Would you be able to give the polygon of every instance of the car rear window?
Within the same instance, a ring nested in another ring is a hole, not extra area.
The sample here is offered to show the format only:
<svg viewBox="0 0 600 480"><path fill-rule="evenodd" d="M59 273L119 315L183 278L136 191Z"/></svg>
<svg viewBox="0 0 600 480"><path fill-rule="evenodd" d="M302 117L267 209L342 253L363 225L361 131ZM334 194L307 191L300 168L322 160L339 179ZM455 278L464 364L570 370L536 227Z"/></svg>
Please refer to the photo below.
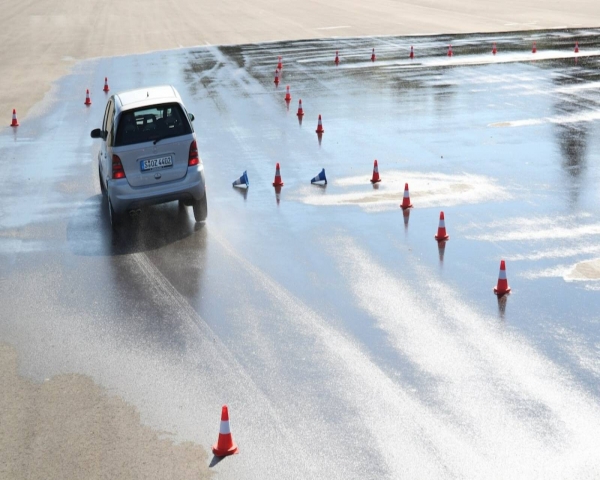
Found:
<svg viewBox="0 0 600 480"><path fill-rule="evenodd" d="M181 106L177 103L163 104L134 109L123 112L120 117L114 145L121 146L152 141L165 138L183 135L191 133L191 128L188 120L185 116Z"/></svg>

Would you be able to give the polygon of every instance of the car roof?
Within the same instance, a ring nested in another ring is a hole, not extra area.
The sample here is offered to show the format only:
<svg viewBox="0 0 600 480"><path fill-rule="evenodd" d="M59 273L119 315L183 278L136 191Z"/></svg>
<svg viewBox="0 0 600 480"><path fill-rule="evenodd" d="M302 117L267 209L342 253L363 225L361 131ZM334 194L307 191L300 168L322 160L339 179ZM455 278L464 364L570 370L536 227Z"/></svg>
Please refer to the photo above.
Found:
<svg viewBox="0 0 600 480"><path fill-rule="evenodd" d="M115 102L118 111L122 111L163 103L175 102L182 103L178 92L173 86L167 85L162 86L156 86L126 91L115 94Z"/></svg>

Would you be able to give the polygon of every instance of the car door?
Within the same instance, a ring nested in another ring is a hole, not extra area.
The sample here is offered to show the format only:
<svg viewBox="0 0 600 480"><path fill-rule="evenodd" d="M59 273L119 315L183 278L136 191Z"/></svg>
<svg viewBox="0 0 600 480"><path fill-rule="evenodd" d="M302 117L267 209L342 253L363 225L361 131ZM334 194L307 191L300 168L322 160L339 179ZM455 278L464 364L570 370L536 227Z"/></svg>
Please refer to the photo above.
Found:
<svg viewBox="0 0 600 480"><path fill-rule="evenodd" d="M105 156L105 142L103 137L101 137L101 141L100 146L98 153L98 160L99 172L101 180L105 183L106 176L105 161L104 162ZM103 133L105 130L110 102L107 102L103 119L100 129Z"/></svg>
<svg viewBox="0 0 600 480"><path fill-rule="evenodd" d="M114 114L114 101L111 96L106 108L102 127L102 131L106 132L101 143L100 160L103 179L106 180L111 175L110 148L112 137Z"/></svg>

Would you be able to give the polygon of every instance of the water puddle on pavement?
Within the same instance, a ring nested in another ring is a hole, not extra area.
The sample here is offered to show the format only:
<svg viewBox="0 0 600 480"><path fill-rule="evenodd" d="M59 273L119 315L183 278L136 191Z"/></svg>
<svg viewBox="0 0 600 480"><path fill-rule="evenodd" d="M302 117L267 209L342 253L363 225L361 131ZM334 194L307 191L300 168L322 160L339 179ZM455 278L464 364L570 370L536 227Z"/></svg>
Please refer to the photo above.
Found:
<svg viewBox="0 0 600 480"><path fill-rule="evenodd" d="M334 191L325 193L310 186L305 187L300 190L298 200L306 204L321 206L344 205L357 205L368 211L379 211L397 208L403 197L405 183L409 184L410 196L415 206L424 207L449 206L481 203L489 201L500 201L511 197L506 189L498 185L494 179L482 175L462 174L453 175L437 173L389 171L382 174L382 183L371 186L367 175L347 177L335 180L331 184Z"/></svg>
<svg viewBox="0 0 600 480"><path fill-rule="evenodd" d="M0 343L0 380L2 387L0 400L0 478L11 478L80 480L86 478L127 479L148 478L207 479L213 477L208 469L208 455L201 446L188 442L178 444L165 436L169 433L156 431L141 424L138 410L118 397L109 394L85 375L73 374L57 375L39 385L18 375L18 356L14 348Z"/></svg>
<svg viewBox="0 0 600 480"><path fill-rule="evenodd" d="M600 280L600 259L593 259L595 260L584 261L577 264L573 267L572 271L565 276L565 280Z"/></svg>

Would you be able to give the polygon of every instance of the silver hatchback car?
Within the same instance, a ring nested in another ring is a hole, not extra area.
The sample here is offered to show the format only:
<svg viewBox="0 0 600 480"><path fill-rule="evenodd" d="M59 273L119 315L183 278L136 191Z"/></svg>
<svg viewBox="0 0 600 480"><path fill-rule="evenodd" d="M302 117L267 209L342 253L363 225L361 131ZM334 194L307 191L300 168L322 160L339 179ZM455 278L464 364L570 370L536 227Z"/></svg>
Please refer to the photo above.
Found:
<svg viewBox="0 0 600 480"><path fill-rule="evenodd" d="M91 137L101 139L102 143L98 158L101 191L107 196L108 211L111 224L114 228L123 213L137 211L143 206L178 200L182 205L192 206L196 222L204 221L207 216L207 205L204 168L198 153L196 138L192 125L193 115L188 113L177 90L171 86L159 86L117 93L109 98L105 111L102 127L91 132Z"/></svg>

